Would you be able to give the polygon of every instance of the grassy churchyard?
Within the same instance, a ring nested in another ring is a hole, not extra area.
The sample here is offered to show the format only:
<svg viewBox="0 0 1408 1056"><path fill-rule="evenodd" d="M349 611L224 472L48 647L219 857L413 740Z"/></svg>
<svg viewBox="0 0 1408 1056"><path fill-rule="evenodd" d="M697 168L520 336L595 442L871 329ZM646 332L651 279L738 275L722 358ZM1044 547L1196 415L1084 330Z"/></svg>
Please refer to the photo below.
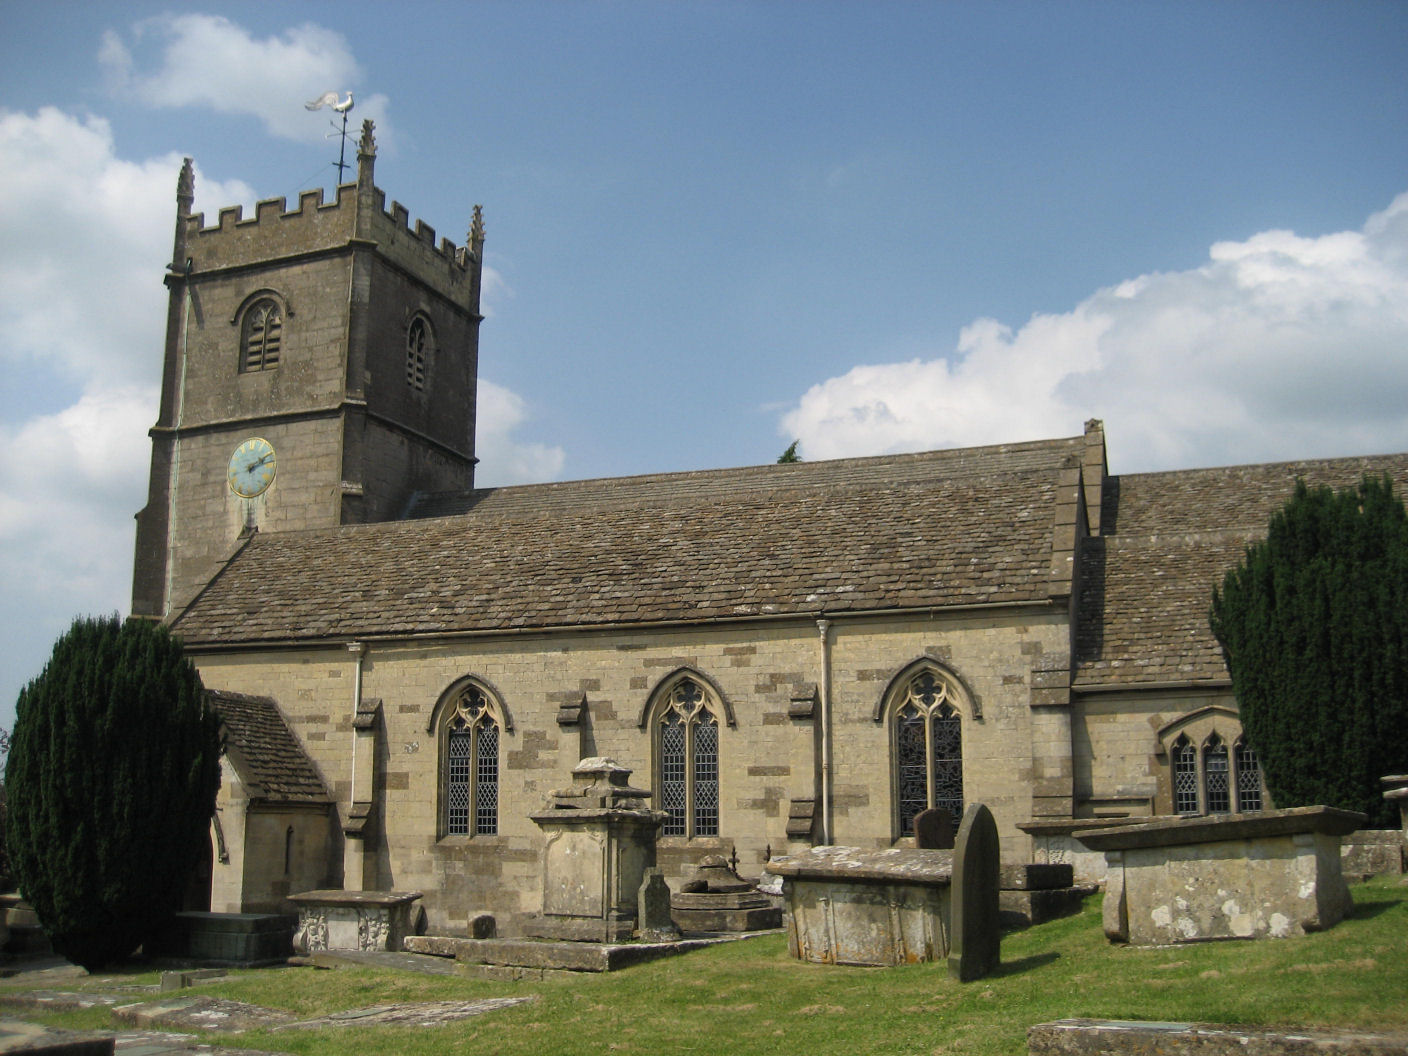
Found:
<svg viewBox="0 0 1408 1056"><path fill-rule="evenodd" d="M780 934L728 944L606 975L576 974L513 982L352 967L326 971L303 968L245 970L186 991L285 1010L303 1019L388 1003L534 995L530 1002L435 1027L353 1026L211 1035L205 1040L226 1046L306 1054L484 1054L490 1056L697 1053L897 1054L1024 1054L1026 1027L1039 1022L1072 1017L1408 1030L1408 881L1388 876L1354 887L1354 915L1326 933L1280 940L1219 942L1149 949L1109 946L1101 932L1099 896L1091 897L1080 915L1003 936L1001 970L993 977L963 985L950 980L942 963L887 969L822 967L790 960ZM156 984L159 973L135 967L131 972L50 982L0 980L0 999L20 986L100 990ZM11 1008L0 1013L72 1029L116 1029L107 1009L51 1014ZM128 990L130 1002L171 997Z"/></svg>

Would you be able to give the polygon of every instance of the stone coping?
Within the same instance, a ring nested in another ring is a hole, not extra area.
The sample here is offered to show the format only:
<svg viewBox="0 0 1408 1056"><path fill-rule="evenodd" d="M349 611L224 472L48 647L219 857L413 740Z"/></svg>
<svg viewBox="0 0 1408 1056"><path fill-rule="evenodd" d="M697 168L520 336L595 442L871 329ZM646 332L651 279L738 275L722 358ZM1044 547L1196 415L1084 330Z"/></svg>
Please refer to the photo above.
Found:
<svg viewBox="0 0 1408 1056"><path fill-rule="evenodd" d="M1404 1056L1408 1051L1408 1035L1349 1030L1247 1028L1214 1024L1068 1019L1035 1025L1027 1031L1028 1056L1151 1056L1216 1056L1231 1052L1247 1056Z"/></svg>
<svg viewBox="0 0 1408 1056"><path fill-rule="evenodd" d="M361 906L392 907L411 903L423 897L421 892L371 891L349 891L338 889L321 889L289 895L289 900L299 905L317 905L357 907Z"/></svg>
<svg viewBox="0 0 1408 1056"><path fill-rule="evenodd" d="M767 871L779 876L806 879L866 882L883 881L947 886L952 882L954 851L905 848L873 850L843 846L820 846L798 854L771 858L765 866Z"/></svg>
<svg viewBox="0 0 1408 1056"><path fill-rule="evenodd" d="M1096 831L1076 831L1072 836L1093 851L1116 851L1196 843L1219 842L1298 834L1349 835L1367 821L1365 814L1324 806L1313 806L1255 813L1211 816L1157 818L1140 824Z"/></svg>
<svg viewBox="0 0 1408 1056"><path fill-rule="evenodd" d="M621 806L592 806L588 807L562 806L530 814L529 818L538 824L577 826L606 822L615 822L642 826L646 825L659 826L667 816L665 812Z"/></svg>
<svg viewBox="0 0 1408 1056"><path fill-rule="evenodd" d="M1150 815L1136 817L1104 818L1039 818L1016 824L1019 830L1036 837L1069 836L1080 830L1123 828L1133 825L1146 823L1154 819Z"/></svg>

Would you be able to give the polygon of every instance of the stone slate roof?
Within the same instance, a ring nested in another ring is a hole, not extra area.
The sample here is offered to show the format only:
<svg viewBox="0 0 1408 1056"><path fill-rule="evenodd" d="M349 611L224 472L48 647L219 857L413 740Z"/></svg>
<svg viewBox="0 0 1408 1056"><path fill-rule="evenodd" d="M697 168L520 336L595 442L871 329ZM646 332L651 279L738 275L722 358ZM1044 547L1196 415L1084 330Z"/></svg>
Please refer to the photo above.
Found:
<svg viewBox="0 0 1408 1056"><path fill-rule="evenodd" d="M224 727L226 751L244 783L249 797L267 802L302 803L327 803L331 800L320 774L289 729L272 698L207 689L207 698L217 711Z"/></svg>
<svg viewBox="0 0 1408 1056"><path fill-rule="evenodd" d="M1408 494L1408 454L1267 464L1108 477L1102 507L1103 537L1081 543L1076 689L1100 686L1133 688L1154 683L1227 680L1228 676L1222 654L1207 625L1212 591L1241 559L1247 544L1263 537L1270 517L1290 499L1297 477L1314 486L1350 487L1366 474L1391 473L1399 495Z"/></svg>
<svg viewBox="0 0 1408 1056"><path fill-rule="evenodd" d="M1078 465L1085 438L1075 438L930 453L477 490L466 494L421 497L410 514L424 519L275 534L256 534L173 626L189 644L230 644L634 623L705 621L760 616L1047 600L1051 593L1052 540L1059 472Z"/></svg>

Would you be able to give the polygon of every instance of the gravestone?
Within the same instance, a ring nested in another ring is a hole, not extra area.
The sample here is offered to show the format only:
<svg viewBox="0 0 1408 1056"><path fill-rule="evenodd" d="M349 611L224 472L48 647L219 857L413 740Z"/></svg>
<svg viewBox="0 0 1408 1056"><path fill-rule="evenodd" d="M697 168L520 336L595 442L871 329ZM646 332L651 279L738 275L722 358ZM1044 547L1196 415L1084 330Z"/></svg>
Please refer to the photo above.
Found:
<svg viewBox="0 0 1408 1056"><path fill-rule="evenodd" d="M681 934L671 918L671 892L660 868L654 867L647 869L638 893L638 937L645 942L677 941Z"/></svg>
<svg viewBox="0 0 1408 1056"><path fill-rule="evenodd" d="M921 849L948 850L954 849L954 837L953 816L947 809L936 807L921 811L914 819L915 847Z"/></svg>
<svg viewBox="0 0 1408 1056"><path fill-rule="evenodd" d="M948 962L950 975L962 982L982 978L998 966L1000 933L999 914L1000 852L998 832L992 813L984 804L972 804L965 812L954 846Z"/></svg>

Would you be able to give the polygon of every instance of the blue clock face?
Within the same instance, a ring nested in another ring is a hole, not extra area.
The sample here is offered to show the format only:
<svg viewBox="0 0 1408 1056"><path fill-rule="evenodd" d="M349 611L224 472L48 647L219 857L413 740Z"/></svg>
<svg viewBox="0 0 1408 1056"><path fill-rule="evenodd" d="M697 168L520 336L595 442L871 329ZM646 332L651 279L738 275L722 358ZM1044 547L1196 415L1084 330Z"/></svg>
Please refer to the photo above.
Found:
<svg viewBox="0 0 1408 1056"><path fill-rule="evenodd" d="M274 449L266 439L255 437L242 442L232 456L228 466L227 475L229 486L234 493L242 498L254 498L266 491L275 479L276 461Z"/></svg>

